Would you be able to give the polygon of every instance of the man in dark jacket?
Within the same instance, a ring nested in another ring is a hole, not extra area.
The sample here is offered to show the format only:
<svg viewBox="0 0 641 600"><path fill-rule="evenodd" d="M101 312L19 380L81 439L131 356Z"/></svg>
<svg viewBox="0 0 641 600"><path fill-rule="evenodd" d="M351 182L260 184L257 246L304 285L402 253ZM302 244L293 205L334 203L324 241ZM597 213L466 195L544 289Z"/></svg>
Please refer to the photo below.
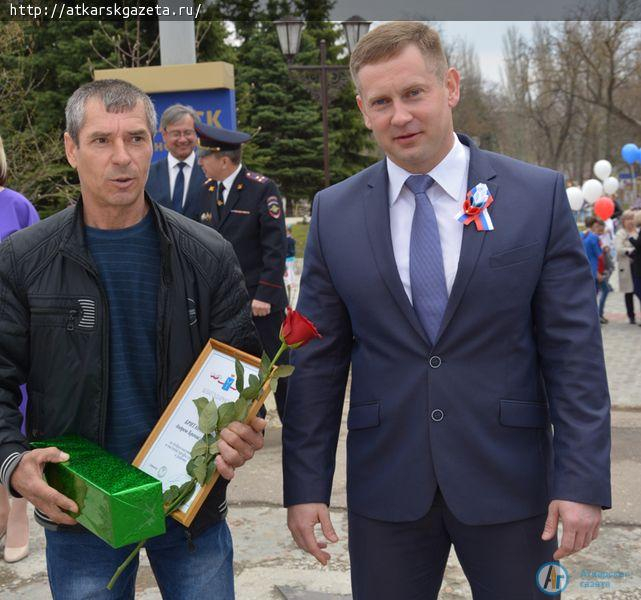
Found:
<svg viewBox="0 0 641 600"><path fill-rule="evenodd" d="M82 528L66 513L78 511L74 502L47 485L41 477L46 462L62 462L68 457L55 448L32 450L20 431L19 384L28 383L27 438L44 439L68 433L80 434L128 461L133 459L210 336L254 355L260 352L242 274L231 245L215 232L150 201L143 192L152 153L155 113L149 98L136 87L118 80L90 82L77 90L67 103L65 145L68 160L78 173L82 197L75 208L66 209L25 232L18 232L0 246L0 480L15 494L22 495L35 505L39 520L46 526L48 574L54 598L98 598L116 568L131 548L115 550ZM222 476L188 530L169 518L166 533L147 542L147 553L164 596L233 598L232 542L226 523L225 487L234 472L262 446L263 419L253 419L251 426L235 422L222 431L216 465ZM116 583L113 597L133 597L137 561L133 561Z"/></svg>
<svg viewBox="0 0 641 600"><path fill-rule="evenodd" d="M252 303L252 313L263 347L269 356L273 357L280 346L279 333L288 300L284 280L287 244L284 212L281 205L280 193L275 183L266 176L248 170L242 163L242 144L250 140L251 135L241 132L208 126L199 122L195 125L199 138L198 161L209 180L203 185L200 221L212 227L231 243L240 263ZM275 395L278 412L282 421L284 415L287 379L280 379ZM279 362L286 363L289 356L285 353Z"/></svg>

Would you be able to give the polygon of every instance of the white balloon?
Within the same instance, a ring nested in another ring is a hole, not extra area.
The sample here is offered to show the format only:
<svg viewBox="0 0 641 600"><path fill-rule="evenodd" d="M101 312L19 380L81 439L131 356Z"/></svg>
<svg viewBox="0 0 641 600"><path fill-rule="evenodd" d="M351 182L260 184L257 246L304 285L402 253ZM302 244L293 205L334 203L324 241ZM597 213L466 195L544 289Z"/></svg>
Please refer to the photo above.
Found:
<svg viewBox="0 0 641 600"><path fill-rule="evenodd" d="M608 177L603 181L603 186L604 192L608 195L614 194L618 190L619 186L619 180L615 177Z"/></svg>
<svg viewBox="0 0 641 600"><path fill-rule="evenodd" d="M599 160L594 164L593 169L594 174L602 181L609 177L612 171L612 166L610 162L606 160Z"/></svg>
<svg viewBox="0 0 641 600"><path fill-rule="evenodd" d="M589 204L593 204L599 197L603 196L603 184L599 181L595 179L591 179L584 182L582 188L582 192L585 199Z"/></svg>
<svg viewBox="0 0 641 600"><path fill-rule="evenodd" d="M583 193L581 189L577 187L568 187L566 191L571 209L571 210L576 211L580 210L582 207L584 202Z"/></svg>

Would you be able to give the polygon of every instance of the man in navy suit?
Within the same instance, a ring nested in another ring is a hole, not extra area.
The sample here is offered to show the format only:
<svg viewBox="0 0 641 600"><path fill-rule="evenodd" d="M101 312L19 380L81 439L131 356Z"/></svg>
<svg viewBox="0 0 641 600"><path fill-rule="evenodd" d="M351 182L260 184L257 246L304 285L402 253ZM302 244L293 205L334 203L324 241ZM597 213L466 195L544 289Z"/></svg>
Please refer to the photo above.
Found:
<svg viewBox="0 0 641 600"><path fill-rule="evenodd" d="M193 108L179 104L175 104L166 109L160 118L160 128L168 153L167 157L156 162L151 165L145 190L153 200L166 207L171 208L193 219L198 220L201 188L206 178L197 161L195 151L197 140L195 124L200 119Z"/></svg>
<svg viewBox="0 0 641 600"><path fill-rule="evenodd" d="M459 101L459 73L447 65L437 33L422 23L405 22L384 24L363 37L351 58L351 72L358 91L357 104L387 158L346 180L319 193L315 199L297 308L315 323L324 338L295 351L283 432L284 488L289 527L297 544L325 565L330 556L313 532L318 522L329 543L337 540L328 511L346 383L352 366L347 446L348 537L355 600L437 598L449 550L453 544L477 600L541 598L567 585L567 572L549 563L587 547L598 534L602 509L611 506L609 401L594 287L560 174L477 148L467 136L453 134L452 110ZM564 534L557 548L556 531L561 520Z"/></svg>

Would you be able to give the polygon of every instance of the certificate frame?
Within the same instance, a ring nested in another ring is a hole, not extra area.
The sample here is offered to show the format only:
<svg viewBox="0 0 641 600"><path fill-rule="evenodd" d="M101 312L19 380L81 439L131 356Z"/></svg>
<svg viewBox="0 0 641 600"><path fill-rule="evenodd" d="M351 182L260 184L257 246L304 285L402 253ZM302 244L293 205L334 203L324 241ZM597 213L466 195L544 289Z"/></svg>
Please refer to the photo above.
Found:
<svg viewBox="0 0 641 600"><path fill-rule="evenodd" d="M246 383L249 372L257 374L261 364L259 358L216 340L210 338L166 408L133 461L133 465L153 476L159 477L152 464L153 456L163 450L166 455L167 441L175 431L170 429L173 419L182 412L194 412L196 408L192 401L199 396L189 392L196 383L201 379L211 363L223 357L227 359L240 360L245 370ZM186 527L190 526L220 476L219 472L215 470L209 482L203 487L197 484L195 493L185 506L174 511L171 516ZM257 414L270 392L269 378L261 390L259 396L250 405L245 423L251 421ZM184 480L171 482L179 485L190 479L185 469L186 462L175 457L173 467L174 472L178 470L181 463L184 474ZM195 431L192 427L189 435L194 436L194 431L198 432L198 438L202 437L202 433L197 428L197 417L194 421L184 421L196 426ZM163 491L165 491L165 482L163 482ZM184 456L184 448L181 452Z"/></svg>

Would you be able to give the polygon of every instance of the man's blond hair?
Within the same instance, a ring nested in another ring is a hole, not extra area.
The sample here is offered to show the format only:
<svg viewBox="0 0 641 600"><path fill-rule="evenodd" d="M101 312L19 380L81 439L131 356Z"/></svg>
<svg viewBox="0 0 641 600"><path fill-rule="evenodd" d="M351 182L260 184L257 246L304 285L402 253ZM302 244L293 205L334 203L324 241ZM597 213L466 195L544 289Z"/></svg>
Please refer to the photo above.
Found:
<svg viewBox="0 0 641 600"><path fill-rule="evenodd" d="M358 72L366 65L375 64L396 56L407 46L413 44L419 49L424 56L427 64L433 66L437 77L444 77L448 67L447 60L444 53L438 32L424 23L411 21L397 21L387 23L375 28L364 36L359 42L351 55L350 62L350 72L355 85L358 91Z"/></svg>

